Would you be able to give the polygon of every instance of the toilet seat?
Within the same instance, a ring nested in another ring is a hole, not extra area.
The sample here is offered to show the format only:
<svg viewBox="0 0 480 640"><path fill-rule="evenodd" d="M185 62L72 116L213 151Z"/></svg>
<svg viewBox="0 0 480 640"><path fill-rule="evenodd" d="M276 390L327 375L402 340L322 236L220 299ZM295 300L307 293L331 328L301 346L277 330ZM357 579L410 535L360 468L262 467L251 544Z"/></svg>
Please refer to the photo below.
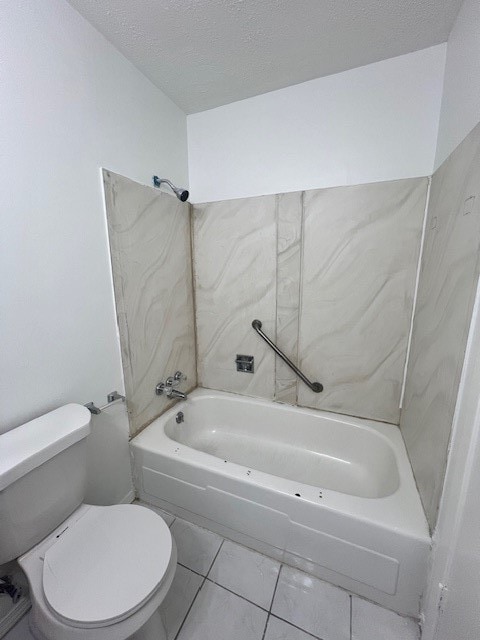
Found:
<svg viewBox="0 0 480 640"><path fill-rule="evenodd" d="M70 626L84 628L108 626L125 619L134 613L161 587L172 557L172 539L167 524L154 512L142 506L116 505L112 507L87 509L81 517L57 534L57 541L45 551L43 566L43 593L48 607L56 617Z"/></svg>

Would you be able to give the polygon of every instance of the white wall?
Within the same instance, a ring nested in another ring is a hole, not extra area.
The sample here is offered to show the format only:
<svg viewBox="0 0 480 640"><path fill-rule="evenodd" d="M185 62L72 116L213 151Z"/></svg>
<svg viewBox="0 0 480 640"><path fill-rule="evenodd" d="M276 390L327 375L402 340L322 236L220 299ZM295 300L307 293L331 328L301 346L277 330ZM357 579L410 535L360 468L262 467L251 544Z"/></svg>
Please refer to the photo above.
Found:
<svg viewBox="0 0 480 640"><path fill-rule="evenodd" d="M192 199L195 203L332 186L356 184L430 175L433 170L441 100L446 45L442 44L431 48L301 84L188 116L189 170Z"/></svg>
<svg viewBox="0 0 480 640"><path fill-rule="evenodd" d="M424 622L422 636L423 640L450 640L454 638L465 640L477 640L480 636L480 623L478 615L478 594L480 590L480 504L478 498L480 491L480 406L478 391L480 384L480 285L477 293L452 431L449 457L434 543L431 573L424 604ZM448 41L446 67L436 159L436 167L440 165L480 121L480 5L477 0L464 0Z"/></svg>
<svg viewBox="0 0 480 640"><path fill-rule="evenodd" d="M434 541L432 568L424 604L423 640L477 640L480 636L480 620L478 614L478 595L480 591L480 503L478 499L480 488L480 402L478 391L480 384L480 286L478 287L453 427L453 432L443 494Z"/></svg>
<svg viewBox="0 0 480 640"><path fill-rule="evenodd" d="M128 439L129 431L129 422L125 404L120 400L103 407L100 414L92 415L91 432L87 440L87 487L85 500L87 504L107 505L133 501L134 496Z"/></svg>
<svg viewBox="0 0 480 640"><path fill-rule="evenodd" d="M435 166L438 167L477 124L480 120L480 2L476 0L464 0L448 40L444 86Z"/></svg>
<svg viewBox="0 0 480 640"><path fill-rule="evenodd" d="M0 227L0 333L1 339L0 430L9 429L67 401L106 403L106 393L123 386L111 280L100 170L103 166L147 184L154 173L166 175L181 185L187 185L186 116L63 0L4 0L0 5L0 180Z"/></svg>

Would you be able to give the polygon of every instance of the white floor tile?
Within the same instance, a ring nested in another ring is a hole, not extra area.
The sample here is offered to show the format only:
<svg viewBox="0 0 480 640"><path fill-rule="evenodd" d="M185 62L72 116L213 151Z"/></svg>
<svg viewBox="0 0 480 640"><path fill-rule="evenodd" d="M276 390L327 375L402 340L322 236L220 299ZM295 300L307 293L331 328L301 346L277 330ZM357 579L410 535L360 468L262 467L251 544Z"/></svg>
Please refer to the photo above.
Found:
<svg viewBox="0 0 480 640"><path fill-rule="evenodd" d="M417 623L412 619L403 617L393 612L359 598L352 597L352 640L418 640L419 636L419 628Z"/></svg>
<svg viewBox="0 0 480 640"><path fill-rule="evenodd" d="M29 629L28 623L29 615L27 614L4 636L3 640L35 640Z"/></svg>
<svg viewBox="0 0 480 640"><path fill-rule="evenodd" d="M225 541L208 576L212 580L266 609L270 607L280 567L280 563L256 552L229 541Z"/></svg>
<svg viewBox="0 0 480 640"><path fill-rule="evenodd" d="M160 611L167 633L168 640L174 640L177 633L203 581L203 577L179 565L178 564L174 580L165 599L160 607Z"/></svg>
<svg viewBox="0 0 480 640"><path fill-rule="evenodd" d="M201 589L179 634L178 640L262 640L264 630L267 617L267 613L261 609L215 584L206 581Z"/></svg>
<svg viewBox="0 0 480 640"><path fill-rule="evenodd" d="M264 640L313 640L312 636L275 617L270 616L267 627L267 629Z"/></svg>
<svg viewBox="0 0 480 640"><path fill-rule="evenodd" d="M278 583L272 608L272 613L310 633L325 640L350 640L350 599L347 593L338 588L290 567L283 565Z"/></svg>
<svg viewBox="0 0 480 640"><path fill-rule="evenodd" d="M175 518L172 514L168 513L160 508L150 504L140 501L134 503L152 510L161 516L169 527L174 522Z"/></svg>
<svg viewBox="0 0 480 640"><path fill-rule="evenodd" d="M171 527L171 531L177 546L178 558L178 562L187 567L203 575L207 574L210 568L223 540L220 536L181 519L177 518Z"/></svg>

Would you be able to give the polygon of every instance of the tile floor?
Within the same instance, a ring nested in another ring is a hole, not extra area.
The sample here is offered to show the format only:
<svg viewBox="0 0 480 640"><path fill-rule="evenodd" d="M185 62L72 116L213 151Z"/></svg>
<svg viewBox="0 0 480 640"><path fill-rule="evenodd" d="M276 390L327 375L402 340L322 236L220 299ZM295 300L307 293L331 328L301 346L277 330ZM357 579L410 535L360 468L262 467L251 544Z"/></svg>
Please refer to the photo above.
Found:
<svg viewBox="0 0 480 640"><path fill-rule="evenodd" d="M171 589L161 608L169 640L313 640L419 640L419 631L416 623L297 570L229 541L214 533L155 509L166 521L176 542L178 553L178 567ZM25 618L6 636L5 640L32 640Z"/></svg>

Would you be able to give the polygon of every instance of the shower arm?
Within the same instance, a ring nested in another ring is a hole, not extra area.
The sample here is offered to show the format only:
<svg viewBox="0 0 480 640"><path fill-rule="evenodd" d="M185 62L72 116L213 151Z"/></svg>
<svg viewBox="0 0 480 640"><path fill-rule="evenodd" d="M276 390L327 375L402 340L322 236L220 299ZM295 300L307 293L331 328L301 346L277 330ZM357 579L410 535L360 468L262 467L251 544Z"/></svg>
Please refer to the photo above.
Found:
<svg viewBox="0 0 480 640"><path fill-rule="evenodd" d="M152 177L153 187L160 188L162 184L167 184L181 202L187 202L189 195L189 191L181 187L177 187L168 179L164 178L160 178L155 175Z"/></svg>
<svg viewBox="0 0 480 640"><path fill-rule="evenodd" d="M323 385L318 382L311 382L291 361L267 335L262 330L262 323L260 320L256 319L252 321L252 327L260 336L274 351L294 372L313 392L318 393L323 392Z"/></svg>
<svg viewBox="0 0 480 640"><path fill-rule="evenodd" d="M153 176L152 180L155 187L160 188L163 183L167 184L172 190L172 191L176 188L172 182L168 179L164 178L160 178L157 176Z"/></svg>

